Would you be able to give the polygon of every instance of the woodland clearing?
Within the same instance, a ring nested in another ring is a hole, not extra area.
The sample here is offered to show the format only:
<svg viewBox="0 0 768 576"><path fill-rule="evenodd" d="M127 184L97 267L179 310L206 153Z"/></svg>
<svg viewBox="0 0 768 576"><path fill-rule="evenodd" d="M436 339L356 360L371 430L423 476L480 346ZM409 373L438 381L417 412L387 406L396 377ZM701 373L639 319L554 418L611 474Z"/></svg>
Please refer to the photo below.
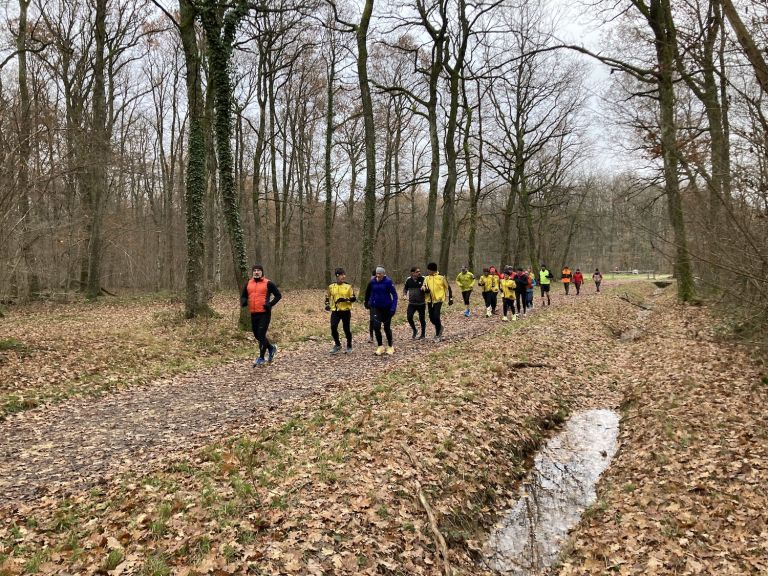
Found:
<svg viewBox="0 0 768 576"><path fill-rule="evenodd" d="M45 379L22 381L18 391L4 379L3 393L60 402L8 416L2 424L1 478L22 478L5 486L0 508L0 574L239 574L485 574L479 553L489 527L512 502L537 446L575 410L594 407L618 408L622 416L620 451L599 484L599 499L575 531L558 570L563 574L733 573L758 575L767 571L766 429L762 412L768 390L765 366L743 349L719 339L707 308L677 305L672 289L658 290L646 281L615 286L601 295L555 296L552 304L515 323L461 315L457 305L448 316L446 343L410 343L402 325L396 329L396 356L376 360L364 343L349 357L328 357L325 314L315 312L320 292L289 295L274 328L285 346L272 367L256 372L244 360L255 348L244 336L226 332L230 318L214 319L203 332L226 334L208 359L183 338L195 323L161 320L175 317L173 304L159 313L139 301L135 309L111 314L121 320L122 339L96 333L76 347L75 324L58 323L70 338L56 350L47 382L72 393L67 400L46 392ZM12 334L26 349L6 348L2 370L18 369L34 355L39 366L51 341L17 328ZM106 448L93 439L106 430L121 430L135 418L124 408L139 397L150 415L131 438L119 437ZM169 332L155 354L139 355L146 332L131 326L141 310ZM110 342L91 356L100 378L71 385L79 354L94 341ZM151 421L174 422L174 414L197 401L200 406L180 418L190 426L141 437ZM141 377L123 379L124 364L109 372L114 347L121 347ZM83 460L50 472L84 447ZM358 331L368 318L361 308L354 314ZM35 445L23 430L39 433ZM99 416L83 416L101 405ZM13 329L16 318L3 319Z"/></svg>

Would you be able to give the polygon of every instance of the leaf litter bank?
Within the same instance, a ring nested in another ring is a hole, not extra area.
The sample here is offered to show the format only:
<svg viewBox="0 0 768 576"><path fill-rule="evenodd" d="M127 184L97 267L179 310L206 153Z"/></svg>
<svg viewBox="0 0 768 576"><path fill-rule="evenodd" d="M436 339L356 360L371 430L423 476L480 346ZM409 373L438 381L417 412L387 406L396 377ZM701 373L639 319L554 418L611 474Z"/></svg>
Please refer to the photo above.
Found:
<svg viewBox="0 0 768 576"><path fill-rule="evenodd" d="M149 476L130 474L121 481L62 501L54 499L6 510L0 532L0 569L11 575L31 566L44 573L86 572L109 565L119 573L190 573L319 574L397 574L484 573L479 554L487 531L499 513L516 499L516 485L526 472L526 460L550 429L562 422L570 410L621 405L649 375L636 359L640 350L657 369L672 354L682 365L697 360L690 349L690 316L669 303L655 308L650 324L656 329L668 317L664 332L683 337L641 347L642 339L626 343L613 336L632 325L631 305L615 297L568 299L568 303L515 325L506 325L485 336L447 346L363 383L347 382L333 398L306 399L268 414L257 430L208 447ZM579 537L586 530L594 530L586 542L608 540L606 522L589 525L608 504L602 491L598 505L574 535L576 544L562 567L566 573L586 566L601 574L607 562ZM624 445L618 456L640 481L649 472ZM654 514L648 500L626 502L638 517ZM616 539L640 538L630 525L609 527ZM644 408L665 400L652 388L642 400ZM765 480L765 470L754 462L750 465L751 480ZM668 543L658 536L644 547L649 555ZM681 475L695 462L685 459L667 473ZM750 499L747 513L766 509L765 500ZM678 570L657 559L657 572ZM719 359L735 352L722 345L710 344L720 349ZM646 573L626 562L618 565L631 573ZM765 400L765 387L756 385L757 400ZM755 540L755 527L738 532ZM752 555L759 549L743 547L737 554ZM725 523L724 509L711 512ZM744 378L758 374L754 365ZM739 430L750 418L739 418ZM604 483L611 487L611 470Z"/></svg>

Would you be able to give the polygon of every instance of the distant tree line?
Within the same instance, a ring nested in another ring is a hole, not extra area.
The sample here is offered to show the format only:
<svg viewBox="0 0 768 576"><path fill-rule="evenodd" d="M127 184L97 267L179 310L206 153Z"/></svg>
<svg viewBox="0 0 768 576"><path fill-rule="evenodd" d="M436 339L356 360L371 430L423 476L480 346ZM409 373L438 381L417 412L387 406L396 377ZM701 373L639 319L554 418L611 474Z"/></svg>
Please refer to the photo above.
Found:
<svg viewBox="0 0 768 576"><path fill-rule="evenodd" d="M676 273L681 300L695 299L697 290L733 290L752 314L766 312L768 260L768 68L761 47L768 42L768 8L756 0L586 2L618 32L599 53L557 41L550 6L542 1L407 0L403 2L340 3L329 0L280 0L268 4L243 0L22 0L8 7L0 66L0 296L19 301L78 291L95 298L105 290L185 291L188 316L206 313L212 291L241 285L252 262L264 263L268 275L284 286L319 286L330 281L332 267L343 265L357 284L365 283L373 265L383 262L396 278L414 264L434 260L450 275L464 262L476 270L489 264L655 269ZM597 137L589 56L615 71L600 97L603 129L623 134L628 170L607 172L593 142Z"/></svg>

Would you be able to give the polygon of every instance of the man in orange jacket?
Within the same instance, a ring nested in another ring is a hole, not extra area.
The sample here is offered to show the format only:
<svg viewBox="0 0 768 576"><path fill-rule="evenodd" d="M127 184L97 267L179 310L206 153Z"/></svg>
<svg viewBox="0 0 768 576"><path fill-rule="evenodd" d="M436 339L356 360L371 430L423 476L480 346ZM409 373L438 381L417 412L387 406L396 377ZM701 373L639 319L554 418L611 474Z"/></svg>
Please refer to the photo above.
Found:
<svg viewBox="0 0 768 576"><path fill-rule="evenodd" d="M259 357L253 362L253 367L263 366L267 362L272 362L277 351L277 347L268 340L267 332L271 318L271 308L278 303L282 296L276 285L270 280L264 277L263 265L257 264L252 267L252 278L246 283L241 294L241 307L248 306L251 316L252 331L259 344ZM268 351L268 359L265 361L265 355Z"/></svg>

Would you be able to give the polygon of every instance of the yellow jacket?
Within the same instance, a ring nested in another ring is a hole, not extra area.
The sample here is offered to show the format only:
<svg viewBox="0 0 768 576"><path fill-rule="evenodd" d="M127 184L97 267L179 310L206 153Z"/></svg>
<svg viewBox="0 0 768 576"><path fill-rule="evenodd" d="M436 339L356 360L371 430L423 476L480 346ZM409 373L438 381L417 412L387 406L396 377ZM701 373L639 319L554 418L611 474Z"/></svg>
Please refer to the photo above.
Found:
<svg viewBox="0 0 768 576"><path fill-rule="evenodd" d="M483 289L481 290L484 292L498 292L499 286L499 277L493 274L488 275L481 275L479 282Z"/></svg>
<svg viewBox="0 0 768 576"><path fill-rule="evenodd" d="M445 277L438 273L433 275L427 275L424 280L424 286L430 291L424 293L426 302L431 303L445 302L447 299L446 295L450 295L451 290Z"/></svg>
<svg viewBox="0 0 768 576"><path fill-rule="evenodd" d="M503 293L503 297L507 299L515 299L515 289L516 283L514 279L510 278L505 278L500 281L501 289Z"/></svg>
<svg viewBox="0 0 768 576"><path fill-rule="evenodd" d="M353 288L351 285L345 282L340 284L338 282L329 284L326 297L326 305L330 306L330 311L347 311L352 309L352 302L348 300L355 299ZM346 299L346 301L338 301L341 299Z"/></svg>
<svg viewBox="0 0 768 576"><path fill-rule="evenodd" d="M471 272L467 271L466 273L458 273L456 280L462 292L471 290L475 283L475 275Z"/></svg>

